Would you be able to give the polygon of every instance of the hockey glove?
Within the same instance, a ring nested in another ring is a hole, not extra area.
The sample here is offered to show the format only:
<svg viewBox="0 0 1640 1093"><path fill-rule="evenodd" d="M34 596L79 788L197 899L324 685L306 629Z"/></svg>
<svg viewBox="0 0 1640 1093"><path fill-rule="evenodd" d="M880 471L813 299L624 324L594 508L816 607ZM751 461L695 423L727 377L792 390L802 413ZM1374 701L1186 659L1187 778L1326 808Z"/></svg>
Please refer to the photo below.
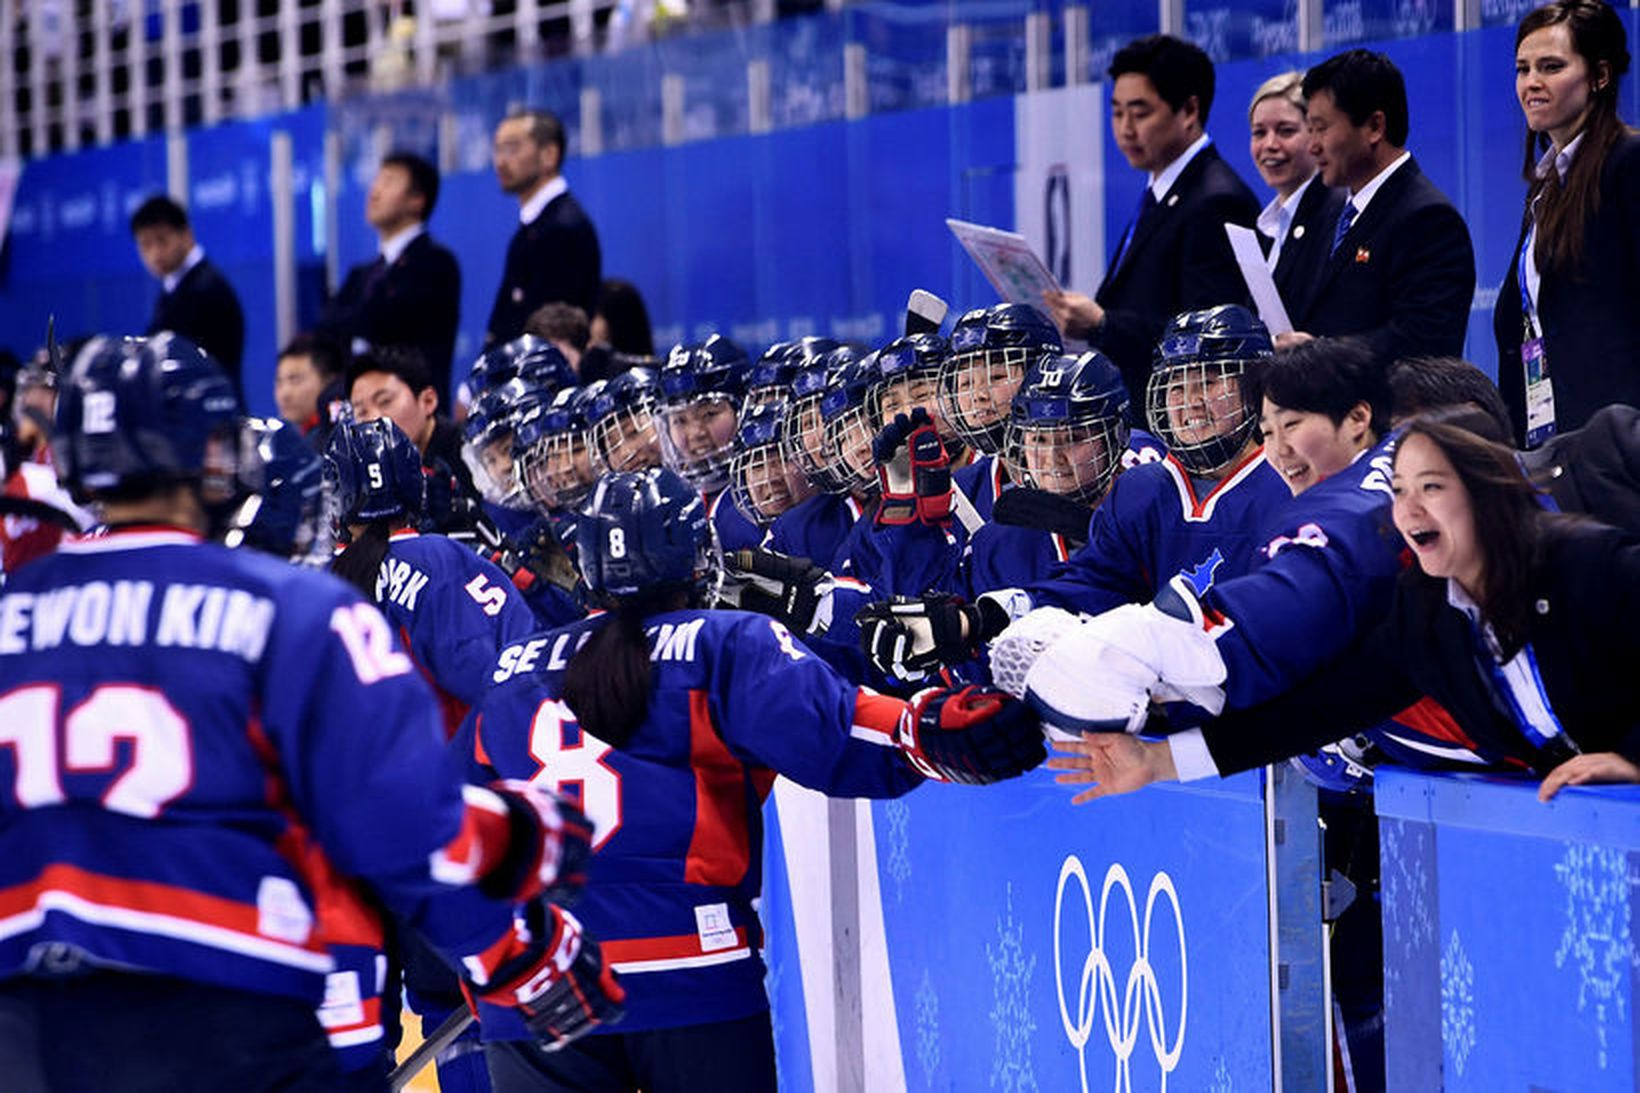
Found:
<svg viewBox="0 0 1640 1093"><path fill-rule="evenodd" d="M503 810L507 831L499 853L488 856L477 877L479 890L491 898L522 901L544 894L557 902L572 898L585 883L586 864L591 852L593 824L578 807L525 781L507 780L491 784L488 793ZM467 804L485 810L481 789L468 787Z"/></svg>
<svg viewBox="0 0 1640 1093"><path fill-rule="evenodd" d="M971 685L958 691L931 689L913 696L900 720L895 740L915 769L931 779L967 784L988 784L1018 776L1038 766L1047 756L1039 721L1025 705L1000 692Z"/></svg>
<svg viewBox="0 0 1640 1093"><path fill-rule="evenodd" d="M798 634L823 635L831 624L833 577L809 560L758 548L735 550L726 557L726 580L719 594L721 600L731 606L767 615L780 621Z"/></svg>
<svg viewBox="0 0 1640 1093"><path fill-rule="evenodd" d="M952 508L952 485L949 456L926 410L917 407L909 415L899 414L876 435L872 447L881 489L881 499L875 521L880 526L901 526L917 522L939 527L949 522Z"/></svg>
<svg viewBox="0 0 1640 1093"><path fill-rule="evenodd" d="M982 599L978 604L965 604L958 596L942 593L930 593L920 597L900 597L868 604L856 614L862 649L870 663L887 678L903 683L919 683L944 666L973 658L984 642L1006 627L1009 621L1002 606Z"/></svg>
<svg viewBox="0 0 1640 1093"><path fill-rule="evenodd" d="M617 1022L624 1013L625 992L594 941L586 935L575 916L541 899L528 903L514 925L514 937L508 942L514 950L477 990L481 1002L516 1009L546 1050L554 1050L601 1025Z"/></svg>

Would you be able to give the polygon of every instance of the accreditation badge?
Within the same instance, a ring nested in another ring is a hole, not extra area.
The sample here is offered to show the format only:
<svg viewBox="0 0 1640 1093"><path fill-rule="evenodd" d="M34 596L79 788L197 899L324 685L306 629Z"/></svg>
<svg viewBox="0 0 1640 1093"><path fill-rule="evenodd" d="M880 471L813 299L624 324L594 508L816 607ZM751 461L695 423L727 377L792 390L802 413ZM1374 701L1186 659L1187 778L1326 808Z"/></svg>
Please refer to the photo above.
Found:
<svg viewBox="0 0 1640 1093"><path fill-rule="evenodd" d="M1555 435L1555 414L1552 384L1542 337L1527 339L1522 344L1521 355L1525 381L1525 401L1527 428L1526 443L1528 448L1537 447Z"/></svg>

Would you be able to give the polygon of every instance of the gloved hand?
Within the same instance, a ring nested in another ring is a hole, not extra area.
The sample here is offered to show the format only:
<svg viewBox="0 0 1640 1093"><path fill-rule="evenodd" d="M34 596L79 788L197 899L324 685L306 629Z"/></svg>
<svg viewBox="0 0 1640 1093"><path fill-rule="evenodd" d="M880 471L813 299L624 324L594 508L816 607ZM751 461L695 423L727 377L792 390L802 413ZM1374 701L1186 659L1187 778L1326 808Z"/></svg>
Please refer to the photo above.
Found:
<svg viewBox="0 0 1640 1093"><path fill-rule="evenodd" d="M994 689L971 686L958 690L930 689L913 696L900 720L895 740L917 771L935 780L968 784L987 784L1016 777L1038 766L1047 756L1038 718L1022 703Z"/></svg>
<svg viewBox="0 0 1640 1093"><path fill-rule="evenodd" d="M507 830L502 851L492 857L477 877L481 892L496 899L527 900L543 895L558 902L573 898L583 885L594 832L592 821L574 804L523 780L505 780L494 783L487 790L503 810ZM478 787L467 787L478 791L464 794L470 808L489 809Z"/></svg>
<svg viewBox="0 0 1640 1093"><path fill-rule="evenodd" d="M899 526L919 521L930 526L943 526L951 520L952 486L949 456L926 410L916 406L909 415L899 414L879 432L873 441L872 452L878 469L881 497L875 521L879 526Z"/></svg>
<svg viewBox="0 0 1640 1093"><path fill-rule="evenodd" d="M958 596L942 593L932 593L919 597L898 597L865 605L856 614L862 650L869 661L889 679L908 684L921 682L943 665L962 662L976 655L981 639L982 620L979 607L964 603Z"/></svg>
<svg viewBox="0 0 1640 1093"><path fill-rule="evenodd" d="M794 632L812 635L824 634L831 624L833 577L810 560L759 548L746 548L731 552L725 557L726 579L719 591L719 600L730 606L767 615L782 622Z"/></svg>
<svg viewBox="0 0 1640 1093"><path fill-rule="evenodd" d="M618 1021L624 1013L625 992L611 968L606 965L600 949L571 914L540 899L526 905L514 928L513 950L485 983L474 985L480 1001L516 1009L547 1051L557 1049L600 1025Z"/></svg>

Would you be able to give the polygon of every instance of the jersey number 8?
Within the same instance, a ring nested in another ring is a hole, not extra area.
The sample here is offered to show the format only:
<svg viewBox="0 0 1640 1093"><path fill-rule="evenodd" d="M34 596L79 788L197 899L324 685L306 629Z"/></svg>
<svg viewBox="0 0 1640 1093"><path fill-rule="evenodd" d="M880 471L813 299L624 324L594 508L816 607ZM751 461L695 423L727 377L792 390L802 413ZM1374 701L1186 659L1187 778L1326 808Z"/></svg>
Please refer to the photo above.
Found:
<svg viewBox="0 0 1640 1093"><path fill-rule="evenodd" d="M581 730L572 711L561 700L547 700L540 705L532 722L529 740L530 755L540 764L540 771L531 779L532 783L575 801L594 823L595 837L592 846L595 851L603 846L622 825L621 775L604 761L613 748Z"/></svg>

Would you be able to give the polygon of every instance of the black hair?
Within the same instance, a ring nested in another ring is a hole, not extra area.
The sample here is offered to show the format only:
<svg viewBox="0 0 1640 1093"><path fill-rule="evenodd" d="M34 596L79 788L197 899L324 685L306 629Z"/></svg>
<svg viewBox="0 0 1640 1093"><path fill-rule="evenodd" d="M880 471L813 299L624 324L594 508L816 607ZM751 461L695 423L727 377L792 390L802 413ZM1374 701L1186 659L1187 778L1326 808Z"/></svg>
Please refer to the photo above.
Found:
<svg viewBox="0 0 1640 1093"><path fill-rule="evenodd" d="M328 568L334 574L354 587L370 602L377 603L377 589L381 567L388 553L392 529L386 519L368 522L339 555L333 558Z"/></svg>
<svg viewBox="0 0 1640 1093"><path fill-rule="evenodd" d="M424 201L421 218L424 222L430 220L438 199L440 188L440 175L438 169L428 160L418 155L404 151L396 151L383 158L381 168L396 167L403 169L408 174L410 191L421 196Z"/></svg>
<svg viewBox="0 0 1640 1093"><path fill-rule="evenodd" d="M346 386L349 396L359 376L372 372L382 372L397 376L417 395L436 384L423 354L415 347L398 345L374 346L353 359L346 370Z"/></svg>
<svg viewBox="0 0 1640 1093"><path fill-rule="evenodd" d="M1212 60L1199 46L1170 35L1158 34L1140 38L1126 44L1115 53L1107 72L1112 81L1124 74L1139 74L1148 78L1161 98L1175 111L1180 111L1190 97L1197 98L1199 122L1205 128L1214 97L1216 76Z"/></svg>
<svg viewBox="0 0 1640 1093"><path fill-rule="evenodd" d="M1280 408L1326 414L1338 426L1359 403L1366 403L1370 412L1370 425L1375 435L1383 436L1389 429L1392 396L1385 372L1377 363L1371 349L1359 339L1342 337L1316 339L1276 353L1260 370L1259 385L1261 395Z"/></svg>
<svg viewBox="0 0 1640 1093"><path fill-rule="evenodd" d="M1533 613L1530 581L1547 533L1580 522L1577 518L1557 517L1543 509L1538 490L1527 481L1513 449L1492 442L1454 424L1419 416L1406 424L1396 452L1397 464L1409 438L1422 435L1437 447L1449 461L1468 495L1476 542L1482 554L1480 589L1469 589L1495 636L1505 661L1514 655L1525 642Z"/></svg>
<svg viewBox="0 0 1640 1093"><path fill-rule="evenodd" d="M1410 126L1407 96L1403 74L1386 55L1362 49L1352 49L1326 59L1307 70L1303 83L1303 94L1310 101L1319 91L1327 91L1341 111L1358 127L1364 125L1374 112L1382 111L1385 119L1385 137L1391 145L1400 148L1406 145Z"/></svg>
<svg viewBox="0 0 1640 1093"><path fill-rule="evenodd" d="M584 731L615 747L623 747L639 729L647 717L653 689L651 656L644 624L649 616L663 611L679 609L689 603L690 593L673 585L658 588L639 596L623 597L612 604L607 618L572 656L562 680L561 695Z"/></svg>
<svg viewBox="0 0 1640 1093"><path fill-rule="evenodd" d="M1563 182L1553 169L1539 179L1536 162L1551 145L1550 135L1527 129L1523 173L1529 185L1527 208L1535 208L1538 224L1534 255L1540 270L1571 275L1581 263L1586 225L1600 207L1600 181L1609 152L1628 130L1617 114L1618 88L1631 63L1622 19L1604 0L1555 0L1523 17L1514 40L1517 53L1524 39L1535 31L1556 25L1565 25L1575 51L1587 66L1590 80L1600 79L1602 64L1606 69L1603 85L1591 87L1589 115L1582 131L1583 140Z"/></svg>
<svg viewBox="0 0 1640 1093"><path fill-rule="evenodd" d="M1497 442L1507 442L1514 432L1509 412L1495 384L1477 365L1457 357L1422 357L1398 360L1390 366L1387 377L1392 396L1393 418L1400 419L1439 410L1473 406L1494 424L1493 430L1475 429L1477 433Z"/></svg>
<svg viewBox="0 0 1640 1093"><path fill-rule="evenodd" d="M579 351L585 350L589 340L589 320L585 311L573 305L558 300L543 305L531 314L525 323L524 332L551 341L562 341Z"/></svg>
<svg viewBox="0 0 1640 1093"><path fill-rule="evenodd" d="M165 227L177 230L183 230L189 228L189 220L184 207L168 195L160 194L146 198L130 217L130 232L134 235L141 230L154 227Z"/></svg>
<svg viewBox="0 0 1640 1093"><path fill-rule="evenodd" d="M605 279L600 288L596 313L602 315L608 327L611 348L618 353L641 357L654 357L655 351L651 325L643 298L636 286L628 281L617 279Z"/></svg>
<svg viewBox="0 0 1640 1093"><path fill-rule="evenodd" d="M529 122L530 137L538 147L553 145L558 148L561 162L567 152L567 144L565 130L562 122L557 115L548 110L536 108L525 108L511 111L504 120L509 121L523 119Z"/></svg>
<svg viewBox="0 0 1640 1093"><path fill-rule="evenodd" d="M316 371L327 381L335 378L342 373L345 354L341 346L328 337L312 332L301 332L294 337L278 353L276 361L291 357L305 356L310 359Z"/></svg>

